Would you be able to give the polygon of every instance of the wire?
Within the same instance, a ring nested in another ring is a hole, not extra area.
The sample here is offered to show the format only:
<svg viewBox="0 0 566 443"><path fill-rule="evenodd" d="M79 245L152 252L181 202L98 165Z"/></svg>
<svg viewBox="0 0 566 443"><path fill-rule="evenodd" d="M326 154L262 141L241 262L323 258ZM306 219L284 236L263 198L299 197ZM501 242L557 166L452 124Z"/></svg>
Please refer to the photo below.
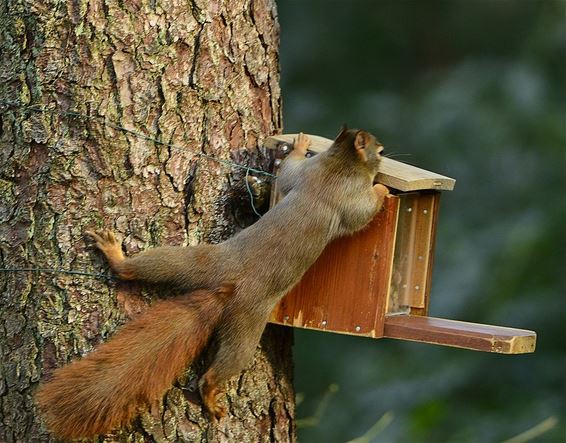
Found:
<svg viewBox="0 0 566 443"><path fill-rule="evenodd" d="M44 268L0 268L0 272L12 273L23 272L53 273L54 274L65 274L85 276L97 278L109 279L112 277L107 274L103 273L94 273L82 271L60 269Z"/></svg>
<svg viewBox="0 0 566 443"><path fill-rule="evenodd" d="M169 147L178 150L187 151L186 147L168 143L124 127L108 120L104 117L91 116L72 111L61 111L54 109L50 109L37 105L24 105L16 102L0 101L0 111L4 112L7 109L12 109L25 110L33 112L54 114L88 120L102 120L102 124L144 140L150 141L156 144ZM246 186L250 199L250 204L254 213L259 217L263 216L255 208L253 193L248 180L250 172L263 175L272 178L276 178L276 175L259 169L222 159L203 153L194 153L194 155L213 161L228 167L247 170L245 175ZM112 277L103 273L94 273L82 271L60 269L42 268L33 268L0 268L0 272L9 273L27 272L46 273L76 275L88 277L109 279Z"/></svg>
<svg viewBox="0 0 566 443"><path fill-rule="evenodd" d="M72 111L61 111L54 109L50 109L36 105L24 105L14 102L0 101L0 110L5 110L1 108L27 110L33 112L54 114L71 117L79 118L87 120L99 120L104 125L131 135L135 137L161 145L186 152L187 148L179 145L171 144L121 126L113 122L106 120L106 117L91 116ZM230 167L242 169L273 178L277 177L273 174L262 170L226 160L217 158L206 153L192 153L197 156L205 158Z"/></svg>
<svg viewBox="0 0 566 443"><path fill-rule="evenodd" d="M250 199L250 204L253 211L257 216L261 218L262 216L257 210L254 203L254 198L252 190L248 179L249 177L249 170L247 170L245 178L246 186Z"/></svg>

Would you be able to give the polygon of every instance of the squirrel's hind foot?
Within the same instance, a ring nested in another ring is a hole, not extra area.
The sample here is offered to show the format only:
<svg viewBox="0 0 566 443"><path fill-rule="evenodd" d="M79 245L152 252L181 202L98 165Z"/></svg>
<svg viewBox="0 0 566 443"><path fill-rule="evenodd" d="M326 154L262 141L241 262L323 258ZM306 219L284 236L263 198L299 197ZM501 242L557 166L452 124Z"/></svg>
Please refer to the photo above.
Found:
<svg viewBox="0 0 566 443"><path fill-rule="evenodd" d="M203 377L200 388L201 396L204 407L213 420L219 420L226 415L226 408L218 403L217 397L222 393L217 384L212 379L214 378L214 374L209 370Z"/></svg>
<svg viewBox="0 0 566 443"><path fill-rule="evenodd" d="M210 417L214 420L219 420L226 415L226 408L218 403L217 397L222 393L218 388L215 387L207 391L203 398L203 403L206 410Z"/></svg>

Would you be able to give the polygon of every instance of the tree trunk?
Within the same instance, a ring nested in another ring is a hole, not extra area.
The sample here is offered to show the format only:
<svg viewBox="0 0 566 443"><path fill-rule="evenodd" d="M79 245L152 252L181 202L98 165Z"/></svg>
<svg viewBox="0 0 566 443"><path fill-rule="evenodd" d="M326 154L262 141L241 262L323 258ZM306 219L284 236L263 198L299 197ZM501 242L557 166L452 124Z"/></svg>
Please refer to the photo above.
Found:
<svg viewBox="0 0 566 443"><path fill-rule="evenodd" d="M109 271L103 259L82 236L86 228L110 228L122 236L127 254L161 244L175 245L222 241L252 220L245 172L212 159L223 159L266 169L270 161L256 148L265 136L281 130L278 60L278 26L274 0L194 1L185 2L76 0L72 1L4 0L0 1L0 162L0 267L13 271L1 272L0 345L2 360L0 379L1 419L0 442L52 441L36 414L32 396L41 377L106 340L126 319L139 313L156 294L138 285L60 272L15 272L14 268L72 269L94 274ZM268 329L251 367L227 386L228 417L213 425L182 384L192 385L193 371L166 394L159 413L145 413L129 427L107 436L104 441L215 442L294 441L294 394L292 386L291 335L286 329Z"/></svg>

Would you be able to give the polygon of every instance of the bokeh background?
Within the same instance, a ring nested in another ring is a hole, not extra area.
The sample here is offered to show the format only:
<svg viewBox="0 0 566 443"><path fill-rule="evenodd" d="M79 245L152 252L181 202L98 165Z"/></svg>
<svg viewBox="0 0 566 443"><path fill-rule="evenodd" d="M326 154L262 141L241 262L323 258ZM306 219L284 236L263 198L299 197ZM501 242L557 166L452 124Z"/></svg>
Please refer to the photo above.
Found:
<svg viewBox="0 0 566 443"><path fill-rule="evenodd" d="M398 159L458 179L455 191L443 194L430 315L537 330L538 348L534 355L505 356L396 341L366 339L307 331L296 332L296 384L299 394L300 442L345 442L364 435L358 442L502 442L539 425L550 429L532 441L566 441L566 233L566 2L561 0L380 0L376 1L278 0L281 33L281 58L285 131L302 131L333 137L343 122L372 131Z"/></svg>

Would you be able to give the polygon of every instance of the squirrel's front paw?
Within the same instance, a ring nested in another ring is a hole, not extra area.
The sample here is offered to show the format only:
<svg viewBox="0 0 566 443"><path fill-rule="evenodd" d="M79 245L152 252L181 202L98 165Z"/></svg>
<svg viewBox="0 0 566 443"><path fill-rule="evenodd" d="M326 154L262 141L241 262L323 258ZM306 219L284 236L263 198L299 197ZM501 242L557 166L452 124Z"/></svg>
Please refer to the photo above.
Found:
<svg viewBox="0 0 566 443"><path fill-rule="evenodd" d="M389 189L385 186L381 184L375 184L373 187L374 191L378 197L379 198L383 198L390 193Z"/></svg>
<svg viewBox="0 0 566 443"><path fill-rule="evenodd" d="M104 252L111 249L120 248L120 243L112 231L108 230L95 231L88 230L84 233L96 242L97 248Z"/></svg>
<svg viewBox="0 0 566 443"><path fill-rule="evenodd" d="M124 269L123 263L125 258L121 248L121 242L116 237L112 231L108 230L93 231L89 230L84 233L94 240L98 249L104 254L111 267L118 275L121 279L130 280L135 278L132 270Z"/></svg>
<svg viewBox="0 0 566 443"><path fill-rule="evenodd" d="M302 156L306 155L307 151L311 144L311 141L309 137L301 132L298 136L294 141L294 151L301 154Z"/></svg>

